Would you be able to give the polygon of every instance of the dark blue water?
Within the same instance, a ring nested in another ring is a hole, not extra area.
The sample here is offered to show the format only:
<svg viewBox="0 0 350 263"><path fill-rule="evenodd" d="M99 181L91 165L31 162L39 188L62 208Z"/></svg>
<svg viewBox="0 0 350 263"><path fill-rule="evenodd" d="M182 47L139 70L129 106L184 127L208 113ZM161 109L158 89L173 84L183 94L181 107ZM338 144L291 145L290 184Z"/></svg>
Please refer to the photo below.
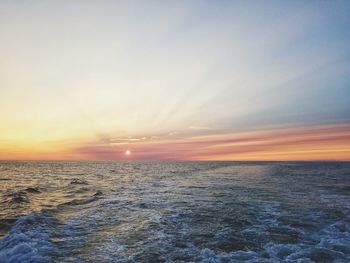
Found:
<svg viewBox="0 0 350 263"><path fill-rule="evenodd" d="M233 163L227 162L155 163L61 162L0 162L0 262L237 262L350 262L350 163Z"/></svg>

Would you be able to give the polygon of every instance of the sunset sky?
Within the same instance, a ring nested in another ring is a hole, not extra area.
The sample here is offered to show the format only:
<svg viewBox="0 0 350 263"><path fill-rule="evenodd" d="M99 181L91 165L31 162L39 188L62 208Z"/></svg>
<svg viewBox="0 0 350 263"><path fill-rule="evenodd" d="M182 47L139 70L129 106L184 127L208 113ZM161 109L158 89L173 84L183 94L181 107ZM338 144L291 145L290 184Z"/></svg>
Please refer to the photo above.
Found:
<svg viewBox="0 0 350 263"><path fill-rule="evenodd" d="M2 0L0 7L0 159L33 160L254 160L350 160L350 1L159 1L10 1Z"/></svg>

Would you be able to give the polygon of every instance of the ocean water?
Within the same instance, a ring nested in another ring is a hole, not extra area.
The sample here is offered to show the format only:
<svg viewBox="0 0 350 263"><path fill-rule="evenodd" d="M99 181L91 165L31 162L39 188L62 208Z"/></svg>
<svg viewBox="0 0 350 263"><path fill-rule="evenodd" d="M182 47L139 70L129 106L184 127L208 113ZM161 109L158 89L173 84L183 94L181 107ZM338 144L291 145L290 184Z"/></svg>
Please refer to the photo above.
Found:
<svg viewBox="0 0 350 263"><path fill-rule="evenodd" d="M212 162L134 163L92 162L0 162L0 262L219 262L350 262L350 163L258 163Z"/></svg>

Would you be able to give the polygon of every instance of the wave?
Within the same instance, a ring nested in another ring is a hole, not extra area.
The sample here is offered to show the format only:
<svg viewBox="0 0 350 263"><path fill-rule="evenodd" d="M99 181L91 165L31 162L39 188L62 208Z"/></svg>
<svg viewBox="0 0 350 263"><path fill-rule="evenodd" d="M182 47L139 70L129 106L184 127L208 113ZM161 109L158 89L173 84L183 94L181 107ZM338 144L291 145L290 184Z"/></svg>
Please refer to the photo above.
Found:
<svg viewBox="0 0 350 263"><path fill-rule="evenodd" d="M88 182L84 180L75 178L71 180L70 185L88 185Z"/></svg>
<svg viewBox="0 0 350 263"><path fill-rule="evenodd" d="M25 190L26 192L31 193L41 193L41 189L40 191L39 187L27 187Z"/></svg>
<svg viewBox="0 0 350 263"><path fill-rule="evenodd" d="M96 191L93 195L87 198L83 199L76 199L66 202L62 204L58 205L58 209L59 208L66 206L77 205L82 205L90 203L95 201L99 199L102 194L102 192L100 191Z"/></svg>
<svg viewBox="0 0 350 263"><path fill-rule="evenodd" d="M34 214L19 218L6 237L0 241L0 262L12 263L29 262L52 262L52 256L58 252L57 248L51 241L53 233L52 232L52 225L57 224L57 220L48 215L42 214Z"/></svg>
<svg viewBox="0 0 350 263"><path fill-rule="evenodd" d="M7 200L5 199L6 202L10 204L16 204L27 203L29 202L29 198L26 191L20 190L22 191L14 191L6 195L7 199Z"/></svg>
<svg viewBox="0 0 350 263"><path fill-rule="evenodd" d="M41 192L38 187L28 187L24 189L17 191L12 191L5 194L4 203L6 203L11 206L12 205L28 203L30 202L30 198L29 198L28 194L36 194L41 193Z"/></svg>

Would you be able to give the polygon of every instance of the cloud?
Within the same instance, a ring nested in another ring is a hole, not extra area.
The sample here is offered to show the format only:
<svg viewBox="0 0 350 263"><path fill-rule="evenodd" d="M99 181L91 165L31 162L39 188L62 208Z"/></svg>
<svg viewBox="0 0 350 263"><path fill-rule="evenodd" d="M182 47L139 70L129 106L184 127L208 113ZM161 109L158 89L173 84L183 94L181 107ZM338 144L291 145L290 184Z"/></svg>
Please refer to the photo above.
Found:
<svg viewBox="0 0 350 263"><path fill-rule="evenodd" d="M188 127L189 129L194 130L212 130L212 128L211 127L201 126L192 125Z"/></svg>
<svg viewBox="0 0 350 263"><path fill-rule="evenodd" d="M314 160L318 159L329 160L349 160L350 146L350 125L346 124L339 124L335 125L329 125L254 131L249 131L237 133L232 133L216 134L192 136L192 135L174 138L167 136L159 137L155 140L131 142L127 147L132 151L134 160ZM126 148L122 145L104 144L91 142L90 144L82 145L77 148L71 150L73 154L86 159L96 159L125 160L124 152Z"/></svg>

